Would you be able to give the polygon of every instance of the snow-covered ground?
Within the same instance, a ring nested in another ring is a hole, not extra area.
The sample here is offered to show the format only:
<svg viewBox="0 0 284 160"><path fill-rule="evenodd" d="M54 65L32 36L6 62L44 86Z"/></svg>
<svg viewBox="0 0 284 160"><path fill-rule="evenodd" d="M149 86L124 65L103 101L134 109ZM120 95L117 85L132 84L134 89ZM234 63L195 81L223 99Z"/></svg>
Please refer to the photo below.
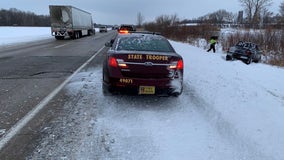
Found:
<svg viewBox="0 0 284 160"><path fill-rule="evenodd" d="M37 41L38 40L50 39L54 39L54 38L51 34L51 28L49 27L8 27L0 26L0 36L1 34L0 43L0 50L2 46L3 47L22 43ZM100 30L97 28L95 28L96 32L97 32ZM110 28L107 29L110 30Z"/></svg>
<svg viewBox="0 0 284 160"><path fill-rule="evenodd" d="M51 30L50 27L6 27L0 26L0 36L1 34L0 43L0 47L2 46L15 44L28 42L52 38L51 34Z"/></svg>
<svg viewBox="0 0 284 160"><path fill-rule="evenodd" d="M63 130L53 131L47 131L50 134L30 159L48 158L53 159L136 159L171 160L175 159L182 160L225 160L229 159L240 160L284 160L284 87L283 83L284 75L284 69L260 63L254 63L247 65L240 61L225 61L225 55L220 52L214 53L209 53L202 49L183 43L171 41L172 45L184 59L184 93L177 98L173 97L163 98L152 97L110 96L104 97L101 91L101 68L89 68L76 75L66 87L66 91L77 101L68 103L63 107L74 110L70 120L63 120ZM61 136L59 139L56 134L64 131L68 126L81 133L70 133L73 138ZM49 37L50 33L39 32L43 38ZM16 38L16 43L22 42L22 38ZM8 33L2 30L0 26L0 33ZM1 40L0 44L6 43ZM81 98L77 99L79 94Z"/></svg>

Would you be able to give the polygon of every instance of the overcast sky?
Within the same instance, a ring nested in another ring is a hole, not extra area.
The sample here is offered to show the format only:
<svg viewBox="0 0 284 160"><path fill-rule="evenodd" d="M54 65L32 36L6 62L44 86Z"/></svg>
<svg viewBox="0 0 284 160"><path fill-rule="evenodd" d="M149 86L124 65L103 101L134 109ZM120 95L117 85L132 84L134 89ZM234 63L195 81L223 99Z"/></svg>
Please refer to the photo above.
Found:
<svg viewBox="0 0 284 160"><path fill-rule="evenodd" d="M76 7L87 11L91 13L93 17L94 23L107 24L137 24L137 14L140 12L144 18L144 22L149 22L154 21L156 17L163 15L172 15L176 14L179 19L190 19L197 18L216 11L222 9L235 13L243 9L238 0L0 0L0 9L6 9L15 8L24 11L29 11L33 12L37 14L49 15L48 5L71 5ZM271 12L275 13L279 13L279 9L280 3L284 1L284 0L272 0L273 2L272 6L268 8Z"/></svg>

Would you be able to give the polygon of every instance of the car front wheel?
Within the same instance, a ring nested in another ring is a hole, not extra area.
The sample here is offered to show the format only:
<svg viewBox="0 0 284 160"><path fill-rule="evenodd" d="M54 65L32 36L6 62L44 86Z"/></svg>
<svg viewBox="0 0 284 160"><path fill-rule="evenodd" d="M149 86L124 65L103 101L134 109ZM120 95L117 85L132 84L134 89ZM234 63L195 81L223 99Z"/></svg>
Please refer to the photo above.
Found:
<svg viewBox="0 0 284 160"><path fill-rule="evenodd" d="M246 64L250 64L252 61L252 57L249 57L247 61L246 60Z"/></svg>

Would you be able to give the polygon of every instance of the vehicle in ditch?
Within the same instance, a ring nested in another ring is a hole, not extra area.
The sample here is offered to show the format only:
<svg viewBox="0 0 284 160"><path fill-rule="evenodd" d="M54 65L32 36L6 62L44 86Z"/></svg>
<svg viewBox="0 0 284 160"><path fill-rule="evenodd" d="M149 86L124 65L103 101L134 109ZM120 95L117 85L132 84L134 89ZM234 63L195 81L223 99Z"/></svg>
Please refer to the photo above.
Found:
<svg viewBox="0 0 284 160"><path fill-rule="evenodd" d="M237 44L229 48L227 52L226 59L227 61L230 60L238 59L243 61L247 64L251 64L249 63L254 62L258 63L261 59L261 55L262 53L258 46L254 43L251 42L239 41Z"/></svg>

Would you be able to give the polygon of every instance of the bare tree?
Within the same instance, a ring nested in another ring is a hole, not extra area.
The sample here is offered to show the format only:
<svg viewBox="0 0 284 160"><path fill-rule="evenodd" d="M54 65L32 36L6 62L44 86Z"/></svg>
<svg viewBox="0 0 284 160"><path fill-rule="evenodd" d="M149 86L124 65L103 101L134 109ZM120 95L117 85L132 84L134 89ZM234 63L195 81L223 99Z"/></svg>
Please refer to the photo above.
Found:
<svg viewBox="0 0 284 160"><path fill-rule="evenodd" d="M179 20L178 16L176 15L178 14L173 14L175 15L163 15L156 18L156 22L158 25L169 26L176 26L178 24Z"/></svg>
<svg viewBox="0 0 284 160"><path fill-rule="evenodd" d="M210 19L208 19L210 22L219 24L224 23L233 22L234 16L232 15L234 14L226 11L226 10L220 9L222 10L219 10L215 12L208 15L208 18Z"/></svg>
<svg viewBox="0 0 284 160"><path fill-rule="evenodd" d="M266 8L272 4L272 0L239 0L239 1L242 5L244 7L245 13L246 13L248 22L251 26L251 27L255 27L257 26L254 26L259 24L261 19L261 15L262 11L266 9Z"/></svg>
<svg viewBox="0 0 284 160"><path fill-rule="evenodd" d="M284 17L284 0L280 5L280 10L279 11L281 16Z"/></svg>
<svg viewBox="0 0 284 160"><path fill-rule="evenodd" d="M176 14L174 14L170 16L171 22L171 26L177 26L179 21L178 15Z"/></svg>

